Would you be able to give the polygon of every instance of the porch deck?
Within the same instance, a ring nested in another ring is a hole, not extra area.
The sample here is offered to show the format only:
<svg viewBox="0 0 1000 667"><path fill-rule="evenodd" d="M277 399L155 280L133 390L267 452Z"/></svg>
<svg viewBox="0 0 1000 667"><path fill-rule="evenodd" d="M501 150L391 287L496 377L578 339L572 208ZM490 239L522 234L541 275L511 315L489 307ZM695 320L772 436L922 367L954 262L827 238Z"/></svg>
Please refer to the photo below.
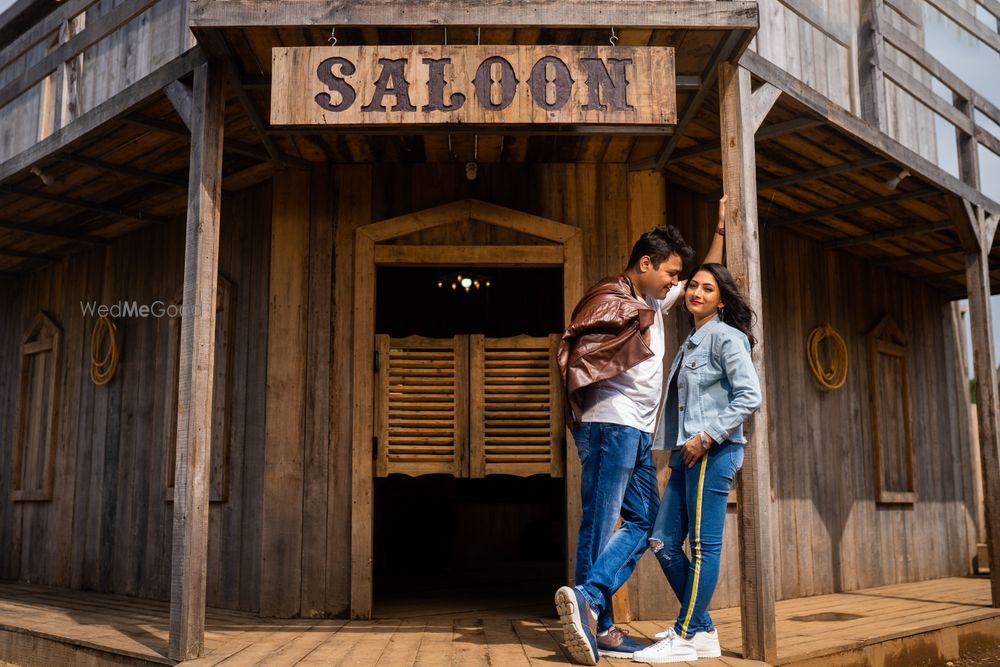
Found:
<svg viewBox="0 0 1000 667"><path fill-rule="evenodd" d="M392 610L398 617L367 622L320 619L260 619L250 614L210 609L206 619L206 656L180 664L191 666L288 665L377 665L381 667L428 665L542 665L570 663L559 647L560 628L546 609L528 617L525 608L428 610L402 604ZM1000 640L1000 610L989 607L989 580L976 578L952 578L783 601L776 604L780 665L883 665L942 664L974 648L976 644ZM0 585L0 659L19 665L167 664L168 604L161 602L6 582ZM763 665L740 658L739 608L730 608L714 613L725 649L722 660L700 660L697 667ZM640 621L629 624L633 635L650 637L664 626L660 622ZM605 659L601 665L626 664Z"/></svg>

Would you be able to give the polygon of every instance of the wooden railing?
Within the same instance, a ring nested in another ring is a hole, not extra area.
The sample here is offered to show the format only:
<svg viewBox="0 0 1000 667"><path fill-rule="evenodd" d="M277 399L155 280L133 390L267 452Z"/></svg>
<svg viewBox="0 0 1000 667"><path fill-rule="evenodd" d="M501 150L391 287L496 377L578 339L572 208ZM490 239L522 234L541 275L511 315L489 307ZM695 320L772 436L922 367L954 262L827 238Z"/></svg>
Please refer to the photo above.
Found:
<svg viewBox="0 0 1000 667"><path fill-rule="evenodd" d="M869 20L861 29L870 31L868 38L881 50L874 59L863 59L859 64L862 69L861 80L871 87L867 92L872 99L885 95L888 81L911 98L950 123L956 131L959 177L971 186L982 189L978 148L980 144L1000 157L1000 138L977 120L976 110L995 125L1000 125L1000 108L975 90L930 53L924 46L891 25L889 12L895 12L909 21L920 24L921 7L910 0L872 0ZM923 0L985 44L1000 54L1000 34L961 8L952 0ZM899 64L900 55L890 56L889 46L899 52L904 60L912 61L923 76L917 76ZM1000 0L979 0L981 6L1000 19ZM950 100L933 88L931 76L950 90ZM876 117L873 113L868 120L875 121Z"/></svg>
<svg viewBox="0 0 1000 667"><path fill-rule="evenodd" d="M105 0L69 0L0 51L0 162L15 156L191 48L195 41L187 26L187 0L131 0L115 5Z"/></svg>

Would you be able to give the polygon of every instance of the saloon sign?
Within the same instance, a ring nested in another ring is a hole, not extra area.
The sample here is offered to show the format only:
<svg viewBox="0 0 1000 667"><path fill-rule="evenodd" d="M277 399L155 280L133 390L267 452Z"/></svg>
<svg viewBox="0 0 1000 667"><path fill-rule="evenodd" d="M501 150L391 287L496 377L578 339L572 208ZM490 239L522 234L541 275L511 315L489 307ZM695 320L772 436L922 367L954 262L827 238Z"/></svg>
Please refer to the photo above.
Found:
<svg viewBox="0 0 1000 667"><path fill-rule="evenodd" d="M271 125L338 125L351 126L375 124L569 124L668 125L676 123L674 49L663 47L467 46L396 46L273 48Z"/></svg>

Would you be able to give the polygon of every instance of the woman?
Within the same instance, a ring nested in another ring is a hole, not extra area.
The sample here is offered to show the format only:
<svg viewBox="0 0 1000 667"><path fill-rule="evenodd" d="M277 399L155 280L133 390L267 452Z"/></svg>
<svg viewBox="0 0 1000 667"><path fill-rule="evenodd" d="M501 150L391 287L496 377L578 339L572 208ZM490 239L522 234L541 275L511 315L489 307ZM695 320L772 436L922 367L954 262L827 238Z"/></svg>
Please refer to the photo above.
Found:
<svg viewBox="0 0 1000 667"><path fill-rule="evenodd" d="M663 440L657 446L671 451L670 461L671 473L649 543L682 607L674 625L658 635L660 642L634 654L634 661L653 663L680 662L721 655L718 637L707 609L717 583L729 489L744 460L743 423L761 404L760 382L751 361L751 349L755 342L750 330L753 314L738 290L730 272L721 264L703 264L686 283L685 304L695 327L679 350L670 371L663 423ZM683 551L685 536L690 540L691 560Z"/></svg>

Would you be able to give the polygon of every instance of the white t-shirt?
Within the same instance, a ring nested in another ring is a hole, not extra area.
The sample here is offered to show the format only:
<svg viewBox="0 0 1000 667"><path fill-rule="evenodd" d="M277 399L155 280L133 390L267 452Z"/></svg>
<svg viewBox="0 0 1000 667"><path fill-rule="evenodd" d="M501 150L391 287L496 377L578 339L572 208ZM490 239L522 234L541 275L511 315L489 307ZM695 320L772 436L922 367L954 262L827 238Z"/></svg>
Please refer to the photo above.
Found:
<svg viewBox="0 0 1000 667"><path fill-rule="evenodd" d="M648 433L653 433L658 410L662 395L663 363L665 340L663 316L678 300L681 294L680 284L671 288L663 301L647 297L646 301L655 311L654 321L650 329L650 348L654 355L615 377L598 383L589 388L581 422L603 422L633 427Z"/></svg>

